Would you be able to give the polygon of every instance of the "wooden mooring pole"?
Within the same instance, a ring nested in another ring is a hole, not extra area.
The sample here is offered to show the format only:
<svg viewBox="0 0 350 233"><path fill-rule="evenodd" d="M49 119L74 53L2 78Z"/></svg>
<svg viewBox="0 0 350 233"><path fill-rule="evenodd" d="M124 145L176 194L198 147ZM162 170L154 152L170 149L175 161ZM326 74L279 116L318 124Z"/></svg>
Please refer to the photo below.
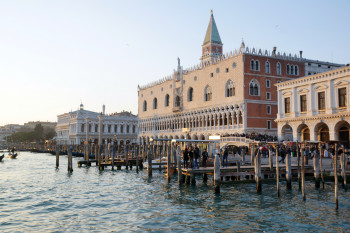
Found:
<svg viewBox="0 0 350 233"><path fill-rule="evenodd" d="M182 173L181 157L180 153L177 153L177 161L178 177L178 184L181 185L182 185L183 182ZM178 148L177 150L179 150L179 145Z"/></svg>
<svg viewBox="0 0 350 233"><path fill-rule="evenodd" d="M72 161L72 146L70 146L68 152L68 172L73 172Z"/></svg>
<svg viewBox="0 0 350 233"><path fill-rule="evenodd" d="M139 160L140 146L137 145L136 148L136 171L138 174L139 170Z"/></svg>
<svg viewBox="0 0 350 233"><path fill-rule="evenodd" d="M301 155L301 174L302 182L301 180L302 186L302 194L304 202L306 200L305 185L305 177L304 162L304 153L303 153L305 148L303 146L303 149Z"/></svg>
<svg viewBox="0 0 350 233"><path fill-rule="evenodd" d="M56 168L60 167L59 166L59 160L60 146L58 145L56 145Z"/></svg>
<svg viewBox="0 0 350 233"><path fill-rule="evenodd" d="M251 147L251 164L253 167L254 164L254 162L255 158L254 160L255 156L255 147L253 144Z"/></svg>
<svg viewBox="0 0 350 233"><path fill-rule="evenodd" d="M341 171L342 179L343 183L342 181L342 186L345 190L346 192L346 161L347 163L346 158L346 153L345 155L344 151L345 153L344 148L343 149L342 147L343 151L341 158Z"/></svg>
<svg viewBox="0 0 350 233"><path fill-rule="evenodd" d="M174 149L172 145L165 145L166 148L167 146L167 179L168 183L170 183L171 177L171 158L172 152L175 148Z"/></svg>
<svg viewBox="0 0 350 233"><path fill-rule="evenodd" d="M257 193L261 193L262 189L261 178L261 150L259 149L255 157L255 173L256 189Z"/></svg>
<svg viewBox="0 0 350 233"><path fill-rule="evenodd" d="M317 152L314 156L313 160L314 172L315 184L315 188L320 188L320 179L319 164L320 164L319 161L319 156L320 156Z"/></svg>
<svg viewBox="0 0 350 233"><path fill-rule="evenodd" d="M276 177L277 193L277 197L281 196L280 195L279 186L279 160L278 162L279 148L277 144L276 147Z"/></svg>
<svg viewBox="0 0 350 233"><path fill-rule="evenodd" d="M286 155L286 188L289 190L293 189L292 188L292 179L291 162L291 155L292 154L288 153Z"/></svg>
<svg viewBox="0 0 350 233"><path fill-rule="evenodd" d="M273 159L272 155L271 150L272 149L270 145L269 144L268 153L269 159L269 163L270 171L273 171Z"/></svg>
<svg viewBox="0 0 350 233"><path fill-rule="evenodd" d="M147 155L148 159L148 177L152 177L152 155L154 152L154 144L153 146L149 148L148 153L148 157Z"/></svg>
<svg viewBox="0 0 350 233"><path fill-rule="evenodd" d="M214 193L218 194L219 192L220 194L220 177L221 179L220 174L220 159L219 154L215 154L214 167Z"/></svg>
<svg viewBox="0 0 350 233"><path fill-rule="evenodd" d="M299 190L301 190L301 179L300 164L300 157L301 159L300 155L301 149L299 144L297 142L297 168L298 182Z"/></svg>
<svg viewBox="0 0 350 233"><path fill-rule="evenodd" d="M335 186L335 201L336 209L338 209L338 181L337 166L338 166L337 163L338 151L337 151L338 149L336 144L335 143L335 147L334 164L334 170Z"/></svg>
<svg viewBox="0 0 350 233"><path fill-rule="evenodd" d="M112 155L111 153L112 157L112 172L114 169L114 160L115 162L114 156L115 150L115 146L113 143L112 148Z"/></svg>
<svg viewBox="0 0 350 233"><path fill-rule="evenodd" d="M319 148L320 154L319 165L320 163L319 167L320 165L320 171L322 183L323 188L324 190L324 179L322 162L322 158L324 153L321 143L320 142Z"/></svg>

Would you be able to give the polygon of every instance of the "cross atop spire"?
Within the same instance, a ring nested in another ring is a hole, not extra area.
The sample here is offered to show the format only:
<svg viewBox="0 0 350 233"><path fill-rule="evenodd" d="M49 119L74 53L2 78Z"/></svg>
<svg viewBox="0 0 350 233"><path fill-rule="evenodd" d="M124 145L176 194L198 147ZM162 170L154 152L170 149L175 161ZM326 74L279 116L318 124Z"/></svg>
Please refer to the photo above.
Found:
<svg viewBox="0 0 350 233"><path fill-rule="evenodd" d="M215 22L213 14L213 10L211 10L211 15L209 23L204 40L202 46L202 55L201 60L204 61L210 60L215 57L218 56L222 55L222 44L220 36Z"/></svg>

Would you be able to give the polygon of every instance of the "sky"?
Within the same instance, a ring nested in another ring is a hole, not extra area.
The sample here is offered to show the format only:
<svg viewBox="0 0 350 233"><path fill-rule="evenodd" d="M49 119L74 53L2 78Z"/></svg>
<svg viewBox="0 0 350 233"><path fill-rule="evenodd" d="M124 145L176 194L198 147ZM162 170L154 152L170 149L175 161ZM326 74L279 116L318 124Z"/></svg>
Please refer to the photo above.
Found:
<svg viewBox="0 0 350 233"><path fill-rule="evenodd" d="M57 121L57 115L76 110L82 101L85 109L100 112L104 103L108 114L125 110L137 114L137 86L146 84L172 74L177 65L177 58L181 58L181 64L184 68L199 64L201 49L212 9L221 39L224 45L224 53L238 49L243 38L246 46L270 50L276 45L277 51L296 54L302 49L305 58L345 64L350 63L349 29L350 15L350 0L326 1L322 0L294 1L267 0L263 1L241 0L229 1L195 0L191 1L181 0L176 1L144 0L113 1L101 0L61 0L57 1L35 0L0 0L0 125L11 124L22 124L29 121Z"/></svg>

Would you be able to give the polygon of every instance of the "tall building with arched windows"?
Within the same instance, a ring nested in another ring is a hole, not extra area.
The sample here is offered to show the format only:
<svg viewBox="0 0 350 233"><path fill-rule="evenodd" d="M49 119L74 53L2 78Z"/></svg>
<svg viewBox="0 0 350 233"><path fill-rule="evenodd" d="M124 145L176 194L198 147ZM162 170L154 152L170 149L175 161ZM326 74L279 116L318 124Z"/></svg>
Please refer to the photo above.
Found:
<svg viewBox="0 0 350 233"><path fill-rule="evenodd" d="M271 51L249 48L242 42L240 48L227 53L223 53L223 45L212 12L202 47L202 54L200 58L200 63L192 67L183 69L178 58L178 65L173 74L154 82L138 87L139 138L141 142L147 142L149 138L175 138L208 139L209 135L218 134L222 135L253 132L262 134L277 135L277 125L275 121L277 114L277 94L276 83L299 78L310 73L321 72L343 66L339 64L318 61L302 58L302 52L295 56L277 51L276 47Z"/></svg>

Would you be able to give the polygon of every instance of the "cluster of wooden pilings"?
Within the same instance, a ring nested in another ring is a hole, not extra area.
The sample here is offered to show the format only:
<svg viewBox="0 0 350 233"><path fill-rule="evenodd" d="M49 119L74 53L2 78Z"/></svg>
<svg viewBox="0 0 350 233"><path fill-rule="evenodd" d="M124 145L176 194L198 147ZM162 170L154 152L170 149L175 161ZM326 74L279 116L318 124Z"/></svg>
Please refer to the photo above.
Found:
<svg viewBox="0 0 350 233"><path fill-rule="evenodd" d="M176 143L154 143L151 145L128 145L123 148L109 144L105 145L97 145L85 144L83 149L84 159L77 162L79 167L83 165L90 166L93 162L101 171L110 166L113 171L115 166L119 171L123 165L128 170L135 166L137 172L142 166L142 162L147 161L148 176L151 177L153 170L157 170L166 169L166 178L169 183L176 172L178 184L196 184L196 176L202 176L204 182L207 182L209 176L213 177L214 193L220 193L220 187L222 183L233 182L255 182L257 193L263 193L263 181L276 182L276 196L280 197L280 183L283 178L286 182L286 190L292 190L292 178L297 181L299 189L302 193L303 200L306 200L305 181L306 176L310 177L314 176L315 188L324 188L325 174L328 179L334 175L335 187L335 198L336 208L338 208L338 187L339 169L342 183L342 186L346 191L347 157L344 153L338 155L337 146L335 150L336 153L332 162L333 167L327 170L323 168L322 146L318 146L320 152L313 157L313 164L309 165L303 153L305 145L301 144L297 144L296 156L297 158L297 164L292 164L292 158L290 153L286 153L285 164L279 163L279 144L272 143L268 151L268 164L262 164L262 153L260 145L251 145L249 149L250 155L250 162L246 159L245 151L242 151L241 155L230 162L229 167L222 167L222 157L219 153L212 155L207 167L202 167L198 169L184 168L182 162L182 152L180 146ZM68 171L73 172L72 161L72 147L68 145ZM59 152L61 148L56 147L56 167L59 167ZM161 161L162 158L166 158L166 167ZM272 154L272 147L276 152L274 157ZM160 160L156 163L152 162L155 158ZM275 157L275 163L272 162Z"/></svg>

